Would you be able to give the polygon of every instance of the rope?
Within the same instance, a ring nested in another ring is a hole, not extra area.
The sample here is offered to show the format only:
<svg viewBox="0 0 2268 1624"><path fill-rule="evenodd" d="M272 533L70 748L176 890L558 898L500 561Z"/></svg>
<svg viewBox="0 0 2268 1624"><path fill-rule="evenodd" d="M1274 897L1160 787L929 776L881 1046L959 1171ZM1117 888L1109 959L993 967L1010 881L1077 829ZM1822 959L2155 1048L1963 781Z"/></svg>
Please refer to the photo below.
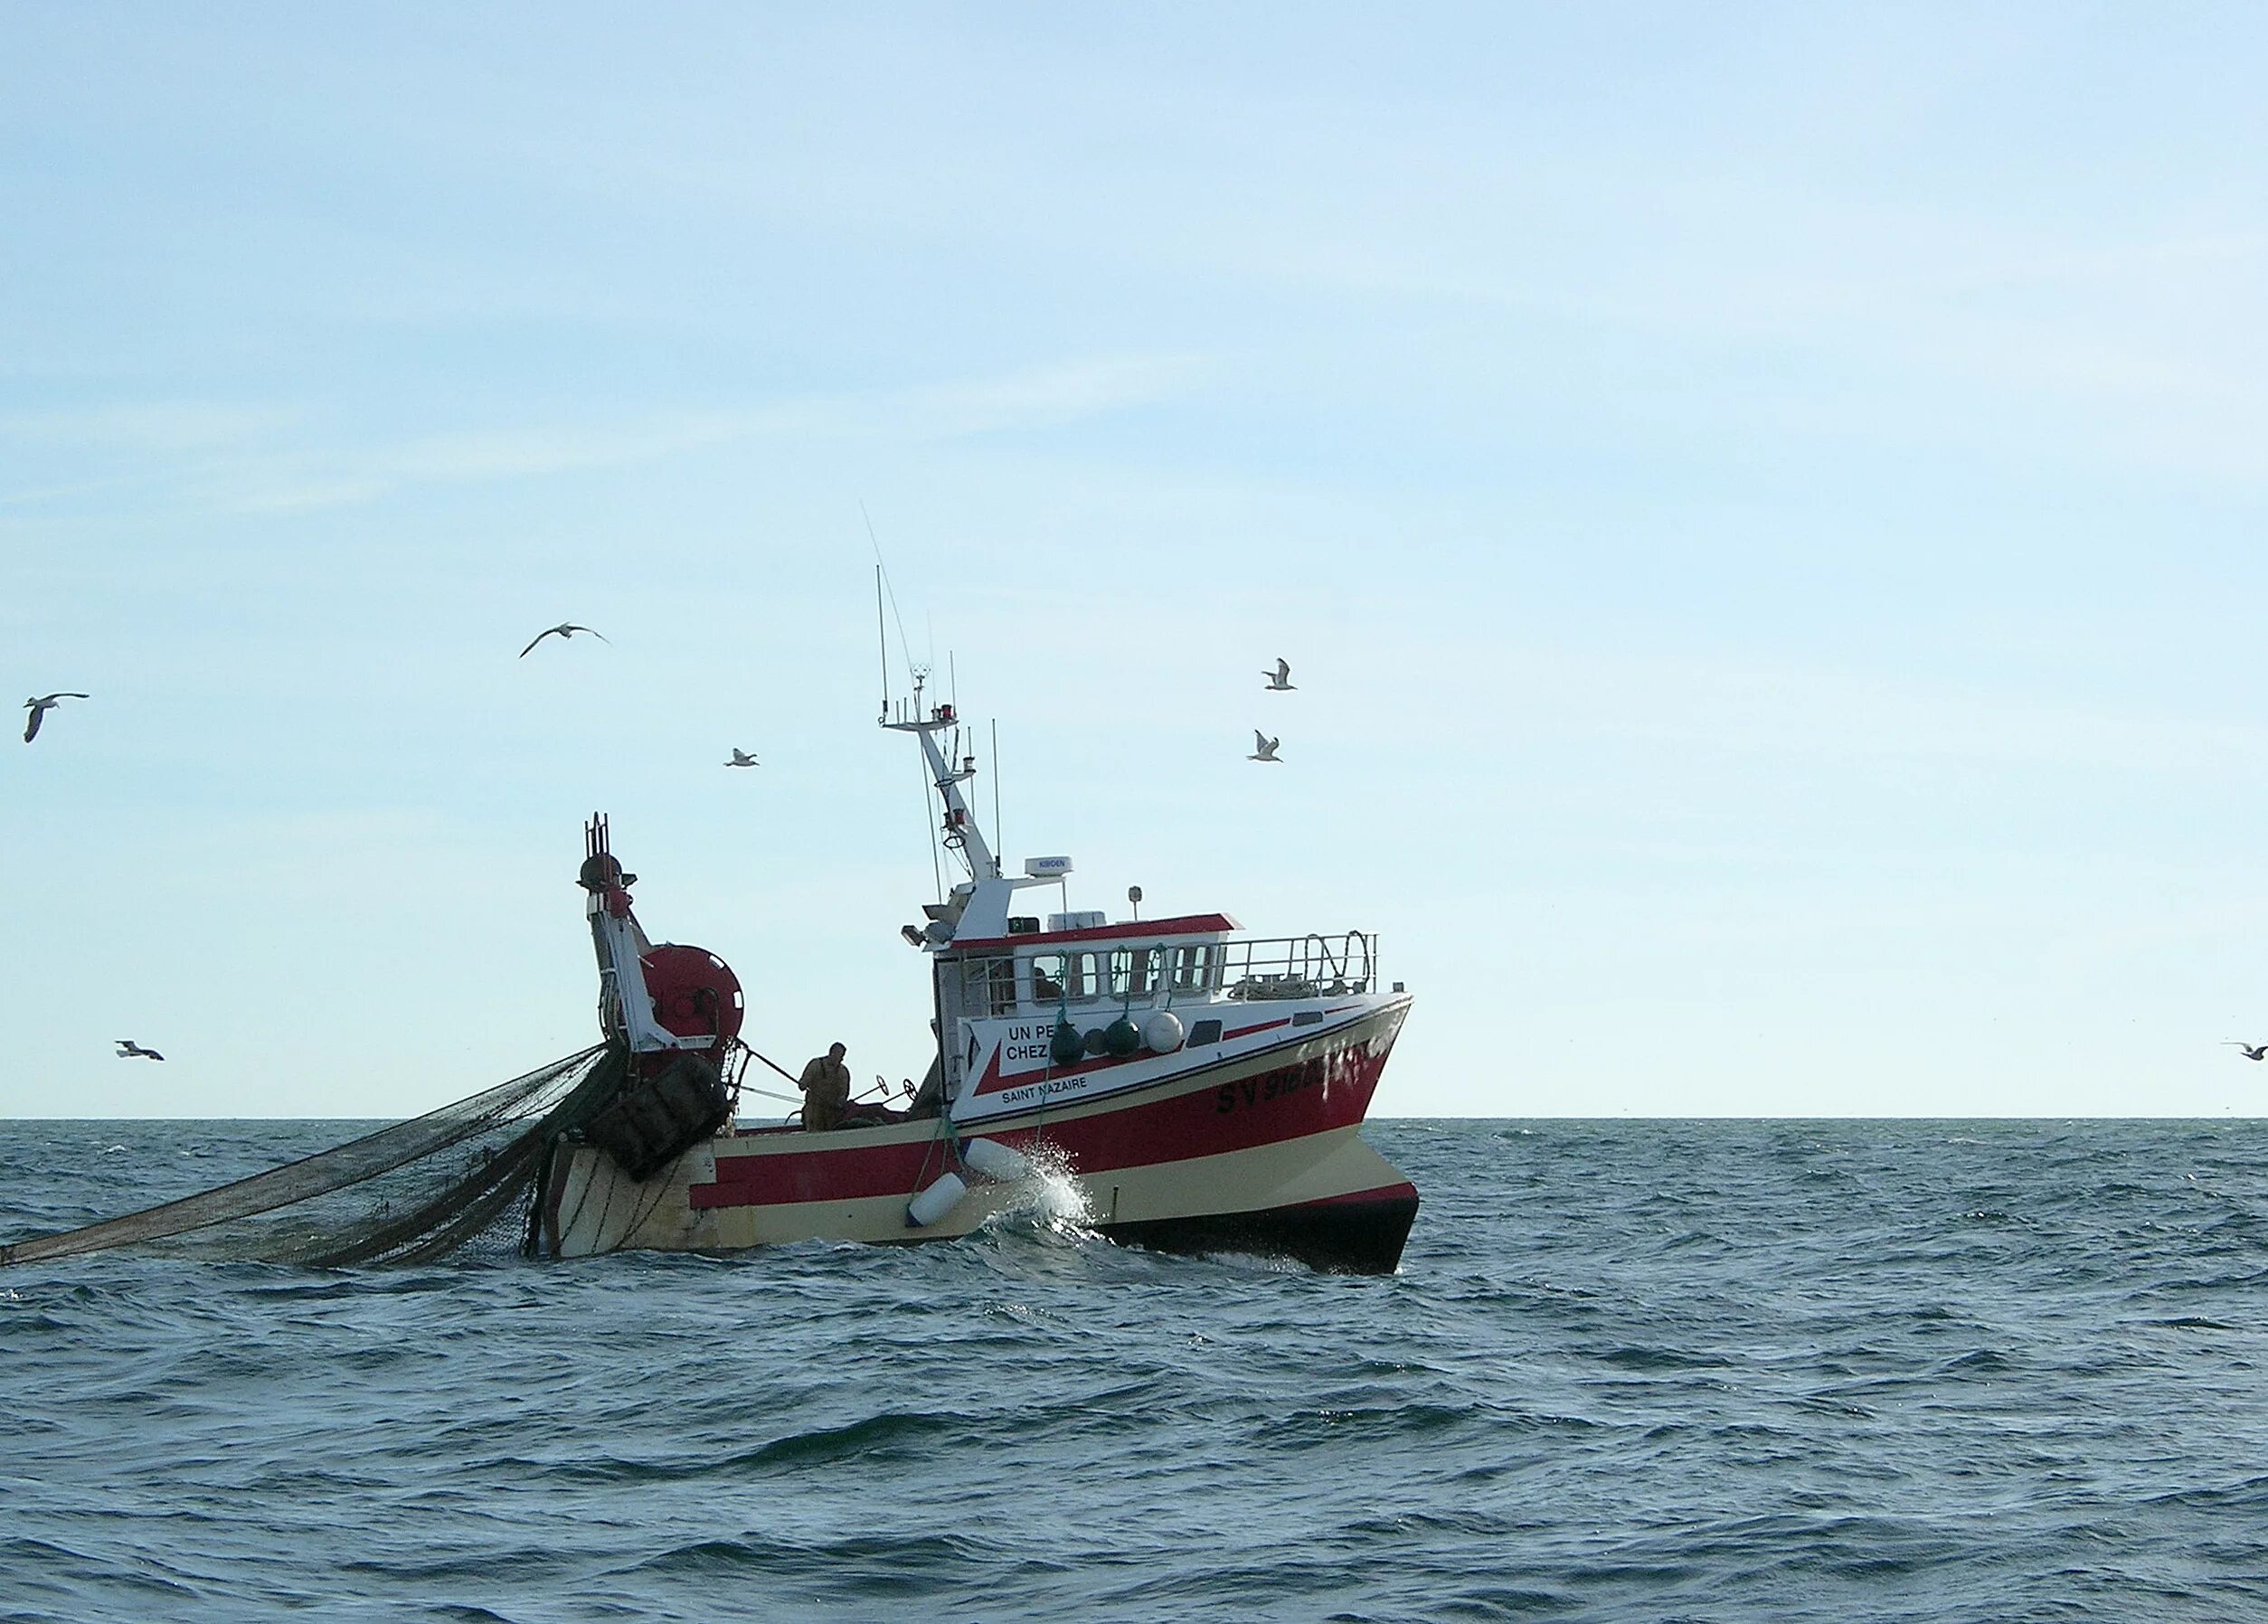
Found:
<svg viewBox="0 0 2268 1624"><path fill-rule="evenodd" d="M799 1078L742 1040L741 1046L749 1053L787 1081L800 1086Z"/></svg>

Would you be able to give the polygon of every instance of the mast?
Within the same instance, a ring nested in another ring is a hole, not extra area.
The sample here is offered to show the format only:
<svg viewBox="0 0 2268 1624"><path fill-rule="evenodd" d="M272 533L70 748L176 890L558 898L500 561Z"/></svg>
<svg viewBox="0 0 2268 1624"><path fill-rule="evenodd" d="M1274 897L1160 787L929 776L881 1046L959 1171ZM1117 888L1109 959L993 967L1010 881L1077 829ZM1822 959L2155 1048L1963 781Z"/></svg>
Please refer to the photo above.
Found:
<svg viewBox="0 0 2268 1624"><path fill-rule="evenodd" d="M973 881L1000 878L999 863L978 826L962 790L976 775L975 757L968 754L956 763L949 759L939 741L939 735L960 726L955 705L949 703L934 705L922 713L922 678L917 675L912 705L902 705L894 721L886 713L880 724L889 731L912 733L917 737L932 782L944 807L941 835L944 844L957 854Z"/></svg>

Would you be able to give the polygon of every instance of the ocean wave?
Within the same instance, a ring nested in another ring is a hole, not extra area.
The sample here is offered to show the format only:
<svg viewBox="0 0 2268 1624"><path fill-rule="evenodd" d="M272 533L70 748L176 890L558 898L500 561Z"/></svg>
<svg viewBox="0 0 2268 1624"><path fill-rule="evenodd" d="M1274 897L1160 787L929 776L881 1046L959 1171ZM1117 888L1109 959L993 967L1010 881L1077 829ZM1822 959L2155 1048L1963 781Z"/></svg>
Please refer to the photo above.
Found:
<svg viewBox="0 0 2268 1624"><path fill-rule="evenodd" d="M118 1254L12 1271L0 1296L11 1416L0 1433L0 1617L561 1620L662 1618L1375 1620L2210 1619L2268 1616L2257 1530L2268 1507L2255 1417L2268 1128L2074 1124L1375 1124L1367 1131L1418 1180L1426 1200L1400 1275L1360 1280L1122 1250L1086 1232L1025 1217L939 1248L799 1246L735 1259L628 1255L557 1269L516 1263L327 1272ZM0 1125L0 1165L15 1168L2 1221L71 1205L122 1164L182 1161L184 1184L274 1153L298 1130L126 1126Z"/></svg>

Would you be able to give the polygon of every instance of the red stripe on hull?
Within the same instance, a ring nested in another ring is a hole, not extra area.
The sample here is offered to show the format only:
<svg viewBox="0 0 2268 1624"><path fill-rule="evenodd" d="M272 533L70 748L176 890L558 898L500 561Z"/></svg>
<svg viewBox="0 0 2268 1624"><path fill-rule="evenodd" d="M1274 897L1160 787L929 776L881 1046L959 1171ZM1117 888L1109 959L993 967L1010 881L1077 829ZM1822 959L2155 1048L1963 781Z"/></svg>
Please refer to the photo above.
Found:
<svg viewBox="0 0 2268 1624"><path fill-rule="evenodd" d="M1025 1152L1041 1146L1067 1158L1074 1171L1084 1174L1192 1159L1303 1137L1359 1123L1366 1112L1391 1046L1390 1041L1356 1045L1207 1089L1026 1128L973 1132ZM716 1183L692 1186L689 1198L695 1208L774 1204L910 1194L946 1166L941 1147L934 1141L865 1146L852 1145L778 1154L717 1157Z"/></svg>
<svg viewBox="0 0 2268 1624"><path fill-rule="evenodd" d="M937 1141L927 1141L827 1149L777 1155L717 1157L717 1183L690 1186L690 1202L695 1209L851 1199L892 1194L909 1195L944 1167L944 1149Z"/></svg>
<svg viewBox="0 0 2268 1624"><path fill-rule="evenodd" d="M1076 1171L1089 1174L1229 1152L1357 1124L1364 1119L1385 1061L1360 1047L1299 1062L1231 1083L1138 1107L996 1136L1020 1150L1036 1143L1054 1147L1068 1156Z"/></svg>

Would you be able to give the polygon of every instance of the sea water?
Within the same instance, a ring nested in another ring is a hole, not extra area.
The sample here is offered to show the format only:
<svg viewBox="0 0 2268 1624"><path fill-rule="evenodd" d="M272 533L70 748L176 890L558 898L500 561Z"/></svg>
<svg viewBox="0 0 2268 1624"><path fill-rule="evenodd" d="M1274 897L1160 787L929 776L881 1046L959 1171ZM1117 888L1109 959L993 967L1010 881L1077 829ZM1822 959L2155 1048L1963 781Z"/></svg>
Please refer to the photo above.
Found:
<svg viewBox="0 0 2268 1624"><path fill-rule="evenodd" d="M2255 1619L2268 1613L2268 1127L2258 1123L1392 1122L1367 1130L1425 1195L1399 1275L1342 1279L1264 1260L1155 1256L1097 1241L1058 1204L950 1244L325 1271L113 1254L0 1271L0 1619ZM348 1137L337 1123L0 1123L0 1240L184 1194Z"/></svg>

